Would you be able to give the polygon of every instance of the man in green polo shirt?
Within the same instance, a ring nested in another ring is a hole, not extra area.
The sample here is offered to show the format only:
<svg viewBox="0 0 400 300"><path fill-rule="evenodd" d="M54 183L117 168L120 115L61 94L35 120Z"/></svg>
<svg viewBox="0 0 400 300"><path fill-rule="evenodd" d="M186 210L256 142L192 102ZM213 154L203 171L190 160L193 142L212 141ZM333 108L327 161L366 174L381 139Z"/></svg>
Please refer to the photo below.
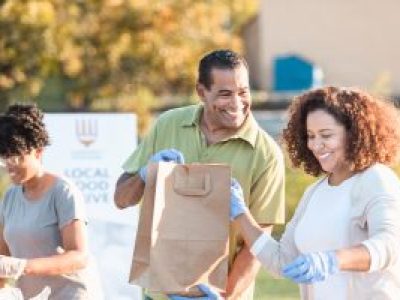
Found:
<svg viewBox="0 0 400 300"><path fill-rule="evenodd" d="M178 162L193 163L225 163L231 166L232 176L238 180L243 189L245 199L250 211L257 222L270 232L273 224L280 224L284 222L284 164L282 152L273 139L258 126L250 110L251 102L248 67L244 58L231 50L218 50L205 55L200 62L196 91L202 103L175 109L163 113L149 133L123 166L124 172L118 180L114 200L120 209L138 204L143 194L145 183L145 167L149 160L174 160ZM255 278L260 266L236 231L231 227L230 234L230 259L228 283L226 293L222 296L232 299L252 299Z"/></svg>

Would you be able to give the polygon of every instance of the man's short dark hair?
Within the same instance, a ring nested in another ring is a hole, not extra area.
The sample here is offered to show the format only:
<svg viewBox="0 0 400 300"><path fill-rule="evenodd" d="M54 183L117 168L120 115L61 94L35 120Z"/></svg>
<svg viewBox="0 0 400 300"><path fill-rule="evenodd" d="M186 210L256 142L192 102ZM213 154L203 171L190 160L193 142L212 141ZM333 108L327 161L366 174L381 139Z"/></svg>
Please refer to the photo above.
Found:
<svg viewBox="0 0 400 300"><path fill-rule="evenodd" d="M212 85L212 81L211 74L212 68L225 69L233 69L237 68L243 64L248 70L248 65L244 57L234 51L230 50L222 49L224 50L216 50L209 53L204 56L200 61L198 71L198 82L205 86L208 90Z"/></svg>

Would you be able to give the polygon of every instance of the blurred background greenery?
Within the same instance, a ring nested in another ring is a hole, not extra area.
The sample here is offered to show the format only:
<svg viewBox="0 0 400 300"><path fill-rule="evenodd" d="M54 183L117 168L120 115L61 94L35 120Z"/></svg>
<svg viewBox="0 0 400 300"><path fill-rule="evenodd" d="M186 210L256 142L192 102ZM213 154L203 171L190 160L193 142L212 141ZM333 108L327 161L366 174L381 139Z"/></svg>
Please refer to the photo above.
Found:
<svg viewBox="0 0 400 300"><path fill-rule="evenodd" d="M43 109L49 111L135 111L140 117L139 130L146 128L150 119L149 110L155 106L162 106L172 102L176 105L193 102L193 90L198 60L204 53L213 49L228 47L238 51L242 50L241 27L257 12L258 0L213 0L203 1L181 0L154 0L150 3L146 0L78 0L74 1L56 0L0 0L0 111L11 101L35 100Z"/></svg>
<svg viewBox="0 0 400 300"><path fill-rule="evenodd" d="M255 293L254 298L256 300L296 300L300 299L299 292L297 285L285 279L276 279L270 276L265 270L261 270L257 278Z"/></svg>

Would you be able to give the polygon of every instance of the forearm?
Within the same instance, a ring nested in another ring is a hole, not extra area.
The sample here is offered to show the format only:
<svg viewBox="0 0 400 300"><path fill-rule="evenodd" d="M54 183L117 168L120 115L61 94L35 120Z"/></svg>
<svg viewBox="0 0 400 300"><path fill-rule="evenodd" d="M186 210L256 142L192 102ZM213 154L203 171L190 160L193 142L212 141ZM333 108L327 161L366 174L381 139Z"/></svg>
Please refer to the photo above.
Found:
<svg viewBox="0 0 400 300"><path fill-rule="evenodd" d="M265 226L261 227L250 215L242 215L241 219L244 225L242 229L246 230L246 242L248 246L244 246L240 251L235 259L228 277L227 287L225 296L233 299L240 298L247 288L254 282L261 265L257 258L252 255L249 249L252 243L256 240L258 236L264 232L271 233L272 229L272 226Z"/></svg>
<svg viewBox="0 0 400 300"><path fill-rule="evenodd" d="M141 178L137 174L135 175L125 173L120 176L117 182L115 191L114 196L114 201L117 207L121 209L131 206L135 205L139 202L143 195L145 185Z"/></svg>
<svg viewBox="0 0 400 300"><path fill-rule="evenodd" d="M231 270L229 274L226 288L226 292L223 296L227 298L234 299L240 299L242 294L252 283L255 279L258 272L260 268L260 264L256 258L251 254L249 248L245 245L238 254L232 266Z"/></svg>
<svg viewBox="0 0 400 300"><path fill-rule="evenodd" d="M233 223L236 228L238 228L242 236L245 241L246 245L250 248L260 235L265 231L254 219L248 211L246 213L242 214L235 219Z"/></svg>
<svg viewBox="0 0 400 300"><path fill-rule="evenodd" d="M48 257L28 259L24 271L24 275L53 275L68 274L73 273L77 271L86 267L88 260L87 254L81 251L71 250L73 251L67 251L61 254L56 255Z"/></svg>
<svg viewBox="0 0 400 300"><path fill-rule="evenodd" d="M357 246L350 248L346 249L342 249L336 250L336 253L339 265L339 269L343 271L362 271L366 272L370 269L371 259L370 254L368 250L365 246L359 245L361 246Z"/></svg>

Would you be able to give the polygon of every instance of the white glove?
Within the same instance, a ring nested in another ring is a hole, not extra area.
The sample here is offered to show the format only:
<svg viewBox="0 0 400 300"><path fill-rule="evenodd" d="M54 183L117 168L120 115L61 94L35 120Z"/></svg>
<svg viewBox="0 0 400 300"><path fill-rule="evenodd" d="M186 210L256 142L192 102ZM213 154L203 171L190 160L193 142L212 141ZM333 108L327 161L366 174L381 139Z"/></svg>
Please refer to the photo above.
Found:
<svg viewBox="0 0 400 300"><path fill-rule="evenodd" d="M24 300L21 290L18 288L14 288L9 287L5 288L1 288L0 291L0 300Z"/></svg>
<svg viewBox="0 0 400 300"><path fill-rule="evenodd" d="M28 299L31 300L48 300L49 295L51 294L51 290L50 287L46 286L40 293L32 298Z"/></svg>
<svg viewBox="0 0 400 300"><path fill-rule="evenodd" d="M0 278L11 278L16 280L23 274L27 261L24 259L15 258L13 257L0 255Z"/></svg>

